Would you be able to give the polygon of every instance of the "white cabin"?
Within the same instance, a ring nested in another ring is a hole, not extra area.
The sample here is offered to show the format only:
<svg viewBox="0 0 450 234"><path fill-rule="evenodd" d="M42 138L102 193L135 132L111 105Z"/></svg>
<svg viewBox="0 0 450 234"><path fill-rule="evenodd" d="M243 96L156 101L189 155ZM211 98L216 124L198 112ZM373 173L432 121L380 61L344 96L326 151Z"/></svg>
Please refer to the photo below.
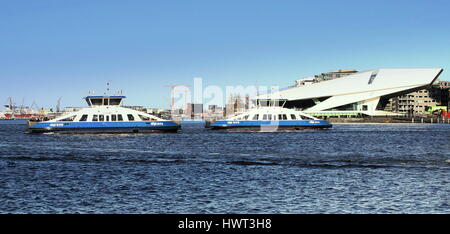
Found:
<svg viewBox="0 0 450 234"><path fill-rule="evenodd" d="M125 96L88 96L84 98L89 106L78 111L66 114L62 116L47 122L115 122L138 121L165 121L165 120L155 116L142 112L134 110L127 108L121 107L122 102Z"/></svg>
<svg viewBox="0 0 450 234"><path fill-rule="evenodd" d="M252 109L247 112L241 113L227 119L229 120L258 120L269 121L292 120L319 120L312 116L297 110L285 108L283 106L286 100L284 99L256 99L257 104L257 108Z"/></svg>

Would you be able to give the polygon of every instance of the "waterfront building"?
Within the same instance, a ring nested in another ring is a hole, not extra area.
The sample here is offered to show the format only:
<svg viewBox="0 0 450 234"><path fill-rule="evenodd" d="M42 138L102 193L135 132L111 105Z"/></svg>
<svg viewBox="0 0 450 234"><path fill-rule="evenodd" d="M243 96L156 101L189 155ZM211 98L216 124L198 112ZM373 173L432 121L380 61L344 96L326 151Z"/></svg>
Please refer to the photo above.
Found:
<svg viewBox="0 0 450 234"><path fill-rule="evenodd" d="M297 85L280 91L257 96L258 99L269 99L273 98L282 99L287 99L285 107L298 109L315 116L376 116L397 115L402 114L384 110L388 107L392 110L393 106L389 101L390 99L410 93L422 90L430 86L439 76L444 69L438 68L426 68L424 69L377 69L358 72L355 70L341 70L337 72L325 73L314 77L308 85ZM299 84L302 82L295 82Z"/></svg>
<svg viewBox="0 0 450 234"><path fill-rule="evenodd" d="M143 106L124 106L122 107L126 108L142 112L146 112L146 108Z"/></svg>
<svg viewBox="0 0 450 234"><path fill-rule="evenodd" d="M448 109L449 99L449 90L450 86L448 81L439 81L428 87L424 89L416 91L396 97L391 99L392 106L393 111L403 114L408 115L420 115L429 114L428 109L434 106L446 106Z"/></svg>
<svg viewBox="0 0 450 234"><path fill-rule="evenodd" d="M218 107L217 105L209 105L208 108L208 112L215 112Z"/></svg>
<svg viewBox="0 0 450 234"><path fill-rule="evenodd" d="M338 71L334 72L321 73L321 74L308 77L301 78L296 80L294 86L290 87L295 87L309 85L314 83L318 83L324 81L331 80L347 76L358 72L357 70L353 69L339 69Z"/></svg>
<svg viewBox="0 0 450 234"><path fill-rule="evenodd" d="M235 95L230 95L228 98L228 100L224 111L224 115L226 116L233 115L237 113L241 113L247 111L245 110L249 109L249 97L246 96L245 99L239 94Z"/></svg>
<svg viewBox="0 0 450 234"><path fill-rule="evenodd" d="M343 77L357 73L358 71L354 69L339 69L338 71L334 72L320 73L322 74L316 75L314 77L315 82L319 82L324 81L331 80Z"/></svg>
<svg viewBox="0 0 450 234"><path fill-rule="evenodd" d="M204 114L203 108L203 104L201 103L187 103L187 109L186 107L185 117L188 118L203 118L203 112Z"/></svg>
<svg viewBox="0 0 450 234"><path fill-rule="evenodd" d="M83 107L65 107L63 111L63 113L67 113L74 112L81 110Z"/></svg>
<svg viewBox="0 0 450 234"><path fill-rule="evenodd" d="M213 120L220 119L222 118L224 114L223 109L222 107L215 105L209 105L206 113L205 114L205 119Z"/></svg>

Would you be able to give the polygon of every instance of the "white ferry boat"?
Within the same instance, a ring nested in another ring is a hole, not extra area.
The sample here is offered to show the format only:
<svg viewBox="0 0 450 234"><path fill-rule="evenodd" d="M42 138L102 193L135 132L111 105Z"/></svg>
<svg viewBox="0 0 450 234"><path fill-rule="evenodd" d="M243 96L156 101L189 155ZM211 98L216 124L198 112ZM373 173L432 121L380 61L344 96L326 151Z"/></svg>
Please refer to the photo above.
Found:
<svg viewBox="0 0 450 234"><path fill-rule="evenodd" d="M282 99L269 99L265 100L256 100L259 102L258 107L244 113L238 114L224 120L210 121L206 122L205 127L212 129L233 129L266 131L283 130L320 129L332 128L332 126L329 122L314 117L297 110L285 108L283 107L286 100ZM284 104L281 106L277 105L280 101ZM262 106L261 103L265 103Z"/></svg>
<svg viewBox="0 0 450 234"><path fill-rule="evenodd" d="M28 121L28 133L45 133L49 132L68 133L136 133L159 132L177 132L181 125L177 122L171 120L167 120L142 112L120 106L125 96L88 96L83 99L85 99L89 107L80 110L72 113L67 114L52 120L41 122Z"/></svg>

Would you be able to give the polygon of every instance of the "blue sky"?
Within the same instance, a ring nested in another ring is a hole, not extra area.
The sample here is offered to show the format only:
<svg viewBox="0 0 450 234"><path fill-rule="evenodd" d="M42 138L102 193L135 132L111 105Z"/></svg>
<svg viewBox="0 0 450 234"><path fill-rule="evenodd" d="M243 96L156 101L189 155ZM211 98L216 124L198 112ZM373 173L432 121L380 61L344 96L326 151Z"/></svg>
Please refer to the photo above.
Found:
<svg viewBox="0 0 450 234"><path fill-rule="evenodd" d="M360 70L379 68L440 67L445 69L440 79L449 81L450 55L450 2L445 0L425 1L298 1L233 1L185 1L152 1L46 0L12 1L0 0L0 102L5 103L10 95L20 105L23 99L27 105L35 101L39 106L48 107L55 106L58 98L62 97L62 106L83 106L82 97L92 90L102 93L110 80L112 90L123 90L128 97L127 104L160 107L167 107L171 91L164 85L173 84L193 84L193 77L203 77L203 85L277 85L284 87L292 84L295 79L342 68L354 68Z"/></svg>

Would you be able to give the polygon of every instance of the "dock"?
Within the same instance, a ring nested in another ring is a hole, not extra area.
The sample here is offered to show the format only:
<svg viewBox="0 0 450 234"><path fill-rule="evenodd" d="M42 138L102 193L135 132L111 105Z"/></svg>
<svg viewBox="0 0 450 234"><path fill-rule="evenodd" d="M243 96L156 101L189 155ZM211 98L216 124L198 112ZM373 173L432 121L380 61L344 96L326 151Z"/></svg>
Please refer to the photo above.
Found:
<svg viewBox="0 0 450 234"><path fill-rule="evenodd" d="M327 118L326 120L332 123L404 123L439 124L450 124L450 118L438 116L434 116L436 117L367 117L357 118L353 117L349 118Z"/></svg>

